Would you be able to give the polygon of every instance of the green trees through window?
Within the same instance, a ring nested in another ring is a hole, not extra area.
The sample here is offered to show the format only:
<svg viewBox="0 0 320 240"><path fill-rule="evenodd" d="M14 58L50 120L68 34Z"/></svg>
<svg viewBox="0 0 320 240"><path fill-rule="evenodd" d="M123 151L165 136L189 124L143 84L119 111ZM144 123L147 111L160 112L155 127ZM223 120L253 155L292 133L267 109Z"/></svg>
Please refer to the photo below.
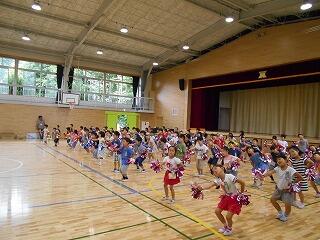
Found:
<svg viewBox="0 0 320 240"><path fill-rule="evenodd" d="M18 60L10 58L0 57L0 94L19 95L40 97L55 98L57 91L57 65L22 60ZM93 101L115 103L127 103L132 101L133 93L133 80L131 76L125 76L117 74L76 68L74 72L74 77L72 89L72 92L80 94L82 101Z"/></svg>

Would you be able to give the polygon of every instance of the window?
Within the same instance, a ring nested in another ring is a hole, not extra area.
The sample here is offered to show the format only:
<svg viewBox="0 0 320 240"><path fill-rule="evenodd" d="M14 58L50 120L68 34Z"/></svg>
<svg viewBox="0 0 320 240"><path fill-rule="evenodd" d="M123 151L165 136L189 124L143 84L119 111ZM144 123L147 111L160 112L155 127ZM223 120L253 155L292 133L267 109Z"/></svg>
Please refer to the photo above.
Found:
<svg viewBox="0 0 320 240"><path fill-rule="evenodd" d="M8 86L11 85L14 83L15 73L15 60L10 58L8 58L0 57L0 94L12 94L12 86Z"/></svg>
<svg viewBox="0 0 320 240"><path fill-rule="evenodd" d="M86 101L94 101L114 103L127 102L133 97L133 80L131 76L124 76L117 74L81 69L76 68L74 72L73 88L72 88L74 92L80 92L80 99Z"/></svg>

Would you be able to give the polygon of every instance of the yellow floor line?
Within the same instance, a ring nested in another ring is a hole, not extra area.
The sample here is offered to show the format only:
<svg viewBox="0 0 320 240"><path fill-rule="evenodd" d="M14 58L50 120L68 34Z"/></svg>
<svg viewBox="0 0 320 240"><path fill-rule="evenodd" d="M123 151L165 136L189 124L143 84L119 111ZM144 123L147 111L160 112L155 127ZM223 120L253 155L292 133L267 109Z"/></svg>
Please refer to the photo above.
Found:
<svg viewBox="0 0 320 240"><path fill-rule="evenodd" d="M185 215L192 219L197 223L201 225L207 229L211 232L216 236L223 240L227 240L229 238L227 238L216 230L210 226L210 224L206 222L195 216L185 208L179 204L176 204L175 202L174 206L178 209ZM157 191L153 185L153 181L156 176L153 176L148 183L148 187L150 188L152 192L156 194L157 196L162 197L162 192L161 194L158 190Z"/></svg>

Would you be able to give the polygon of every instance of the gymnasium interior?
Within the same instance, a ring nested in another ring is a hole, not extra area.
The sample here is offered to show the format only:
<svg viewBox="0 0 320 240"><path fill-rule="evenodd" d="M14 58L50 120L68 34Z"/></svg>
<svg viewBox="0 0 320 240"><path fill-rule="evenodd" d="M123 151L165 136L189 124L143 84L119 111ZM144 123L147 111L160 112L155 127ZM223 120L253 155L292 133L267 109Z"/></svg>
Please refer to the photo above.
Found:
<svg viewBox="0 0 320 240"><path fill-rule="evenodd" d="M202 198L195 199L190 187L194 183L206 186L215 180L206 163L203 175L197 175L195 155L191 157L180 183L175 186L176 198L173 204L162 201L164 170L157 172L150 168L154 160L162 162L164 155L150 155L144 162L145 172L137 172L135 163L128 166L129 181L122 181L120 173L113 171L114 158L109 146L98 160L78 142L74 148L67 142L71 123L73 129L87 128L121 133L127 126L132 137L134 129L145 130L152 138L165 129L172 133L197 136L198 132L212 136L220 136L226 140L231 132L237 140L242 130L249 143L255 138L261 148L269 146L274 136L284 135L289 145L295 145L302 134L309 144L320 152L320 0L0 0L0 239L70 239L157 239L222 240L297 239L320 240L320 199L309 182L309 190L304 193L304 209L293 207L287 222L275 220L277 212L270 202L276 184L266 177L261 188L252 187L251 160L241 162L238 177L244 181L250 204L242 207L241 214L233 217L232 236L218 231L221 225L214 212L222 189L201 190ZM39 124L40 115L48 127L48 140L43 141ZM60 141L56 147L52 135L58 124L61 130Z"/></svg>

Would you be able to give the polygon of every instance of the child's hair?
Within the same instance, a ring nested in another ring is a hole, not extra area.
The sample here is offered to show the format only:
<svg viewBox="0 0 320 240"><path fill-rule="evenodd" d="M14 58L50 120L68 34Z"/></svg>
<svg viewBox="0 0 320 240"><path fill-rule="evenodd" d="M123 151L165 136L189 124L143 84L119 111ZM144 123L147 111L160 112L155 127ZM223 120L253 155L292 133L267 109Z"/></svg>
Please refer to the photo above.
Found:
<svg viewBox="0 0 320 240"><path fill-rule="evenodd" d="M253 138L253 141L257 141L258 143L258 139L257 138Z"/></svg>
<svg viewBox="0 0 320 240"><path fill-rule="evenodd" d="M48 127L47 123L46 125L45 123L45 127Z"/></svg>
<svg viewBox="0 0 320 240"><path fill-rule="evenodd" d="M286 135L285 134L281 134L282 139L283 138L286 138Z"/></svg>
<svg viewBox="0 0 320 240"><path fill-rule="evenodd" d="M210 172L213 176L214 175L213 170L213 168L218 167L222 169L223 169L224 173L226 173L226 170L224 166L220 164L218 164L214 165L211 169L210 167Z"/></svg>
<svg viewBox="0 0 320 240"><path fill-rule="evenodd" d="M78 134L78 132L75 128L74 133L77 134Z"/></svg>
<svg viewBox="0 0 320 240"><path fill-rule="evenodd" d="M287 157L285 153L281 152L279 152L276 156L276 160L279 160L277 159L282 158L286 161L287 161Z"/></svg>
<svg viewBox="0 0 320 240"><path fill-rule="evenodd" d="M232 138L234 137L233 134L234 133L229 132L228 136Z"/></svg>
<svg viewBox="0 0 320 240"><path fill-rule="evenodd" d="M289 152L291 149L298 152L299 156L300 156L304 153L302 152L301 151L297 146L293 145L289 147L288 150Z"/></svg>
<svg viewBox="0 0 320 240"><path fill-rule="evenodd" d="M121 140L123 140L130 144L131 142L131 140L127 137L125 137Z"/></svg>
<svg viewBox="0 0 320 240"><path fill-rule="evenodd" d="M277 140L277 136L273 135L275 136L272 136L272 139Z"/></svg>
<svg viewBox="0 0 320 240"><path fill-rule="evenodd" d="M105 132L104 131L100 131L99 133L102 138L106 137L105 136Z"/></svg>
<svg viewBox="0 0 320 240"><path fill-rule="evenodd" d="M224 150L229 153L230 149L226 146L225 146L221 149Z"/></svg>
<svg viewBox="0 0 320 240"><path fill-rule="evenodd" d="M139 136L137 136L136 139L137 142L142 142L142 138Z"/></svg>
<svg viewBox="0 0 320 240"><path fill-rule="evenodd" d="M298 136L299 138L299 136L303 136L303 134L299 133Z"/></svg>
<svg viewBox="0 0 320 240"><path fill-rule="evenodd" d="M116 132L115 130L114 135L118 137L120 136L120 133L117 131Z"/></svg>
<svg viewBox="0 0 320 240"><path fill-rule="evenodd" d="M276 146L275 145L271 145L270 147L270 151L271 149L272 151L276 149Z"/></svg>
<svg viewBox="0 0 320 240"><path fill-rule="evenodd" d="M98 138L98 134L95 132L90 133L97 138Z"/></svg>
<svg viewBox="0 0 320 240"><path fill-rule="evenodd" d="M203 141L203 138L201 137L197 137L197 141Z"/></svg>
<svg viewBox="0 0 320 240"><path fill-rule="evenodd" d="M180 134L179 137L179 138L183 138L181 139L185 140L185 135L184 134Z"/></svg>

